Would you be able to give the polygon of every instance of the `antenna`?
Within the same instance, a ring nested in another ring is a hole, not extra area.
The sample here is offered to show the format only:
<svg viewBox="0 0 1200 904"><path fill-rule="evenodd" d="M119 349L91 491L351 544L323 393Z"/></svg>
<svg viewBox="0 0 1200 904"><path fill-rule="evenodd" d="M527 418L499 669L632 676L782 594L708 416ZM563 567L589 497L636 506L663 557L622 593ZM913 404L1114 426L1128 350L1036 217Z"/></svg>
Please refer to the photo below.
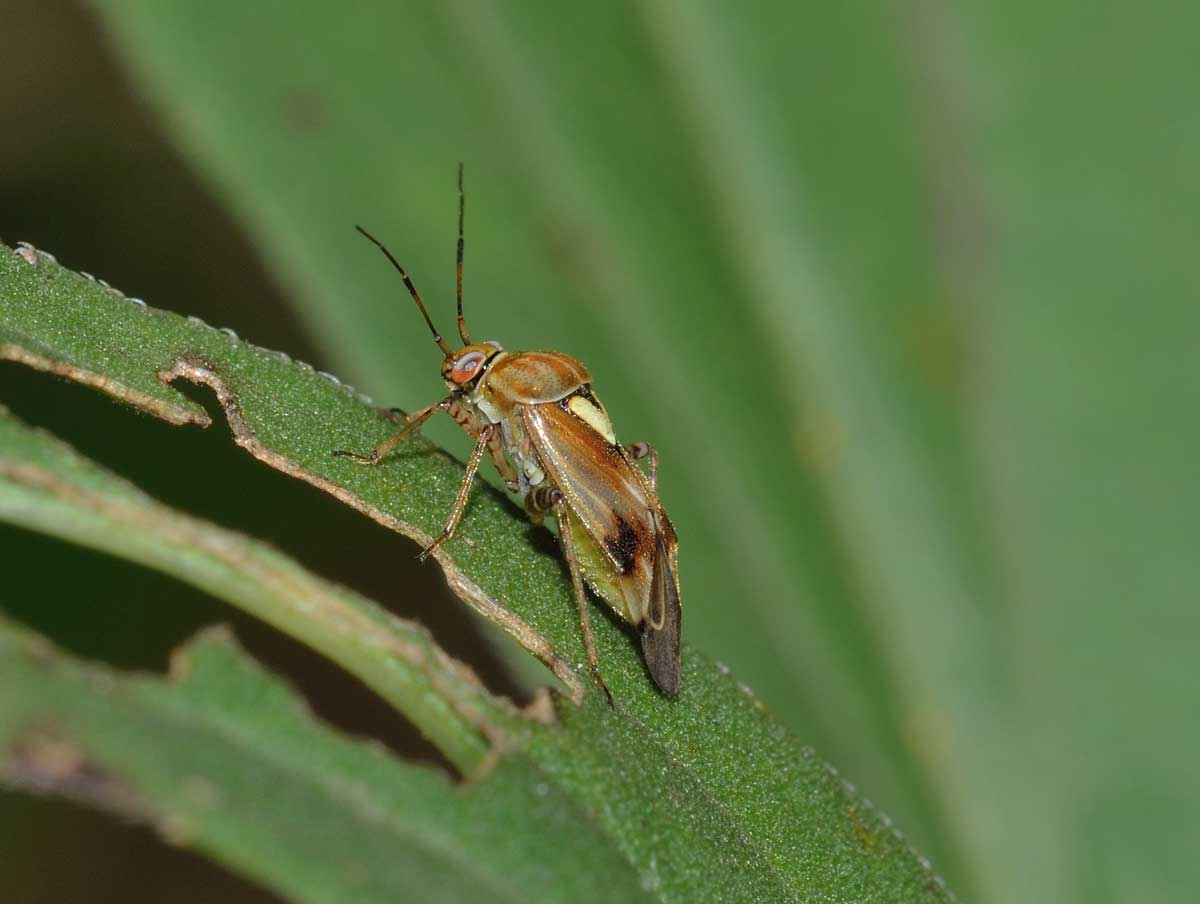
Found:
<svg viewBox="0 0 1200 904"><path fill-rule="evenodd" d="M464 242L463 234L465 201L463 185L463 165L461 160L458 167L458 183L459 205L457 252L457 321L459 334L464 344L469 345L470 341L463 313L463 264Z"/></svg>
<svg viewBox="0 0 1200 904"><path fill-rule="evenodd" d="M379 248L400 274L407 288L429 327L435 341L447 357L452 356L453 352L435 327L426 309L418 292L407 273L388 249L381 242L359 225L356 225L356 229L366 238Z"/></svg>

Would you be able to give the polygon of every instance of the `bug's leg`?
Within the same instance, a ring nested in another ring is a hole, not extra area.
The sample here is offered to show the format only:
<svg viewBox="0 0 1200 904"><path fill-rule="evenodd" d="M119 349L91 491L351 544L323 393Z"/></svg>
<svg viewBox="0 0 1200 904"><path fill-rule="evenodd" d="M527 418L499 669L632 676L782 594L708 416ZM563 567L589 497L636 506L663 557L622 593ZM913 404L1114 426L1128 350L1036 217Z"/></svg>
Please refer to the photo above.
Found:
<svg viewBox="0 0 1200 904"><path fill-rule="evenodd" d="M480 465L482 457L495 430L495 425L489 424L481 429L471 455L452 510L439 536L419 554L418 558L423 561L447 541L451 539L466 508L472 484Z"/></svg>
<svg viewBox="0 0 1200 904"><path fill-rule="evenodd" d="M648 457L649 477L651 488L656 490L656 486L658 462L658 453L653 445L643 442L637 442L626 445L625 449L631 458L636 460L644 457Z"/></svg>
<svg viewBox="0 0 1200 904"><path fill-rule="evenodd" d="M614 706L613 697L601 675L590 620L590 611L572 536L566 500L559 489L550 489L546 501L551 503L558 523L560 542L570 572L575 595L586 652L588 666L593 678L605 695L610 706Z"/></svg>
<svg viewBox="0 0 1200 904"><path fill-rule="evenodd" d="M332 454L336 456L349 458L357 462L370 465L378 464L386 455L434 414L447 409L451 403L452 399L444 399L408 416L408 423L402 430L385 440L366 454L361 454L346 450L334 450Z"/></svg>
<svg viewBox="0 0 1200 904"><path fill-rule="evenodd" d="M520 492L518 474L506 457L504 450L504 438L501 430L496 430L493 434L487 448L487 452L497 471L503 480L507 488L512 492Z"/></svg>

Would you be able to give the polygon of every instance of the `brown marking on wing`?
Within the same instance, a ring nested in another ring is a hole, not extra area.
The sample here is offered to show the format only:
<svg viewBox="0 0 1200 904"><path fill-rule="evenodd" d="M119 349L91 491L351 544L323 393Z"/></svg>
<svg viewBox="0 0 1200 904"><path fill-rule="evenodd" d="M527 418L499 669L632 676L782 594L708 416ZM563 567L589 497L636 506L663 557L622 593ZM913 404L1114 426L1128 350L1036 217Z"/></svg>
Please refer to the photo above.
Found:
<svg viewBox="0 0 1200 904"><path fill-rule="evenodd" d="M611 561L615 563L622 575L629 574L634 569L639 548L639 533L621 514L613 514L613 529L602 537L602 541Z"/></svg>
<svg viewBox="0 0 1200 904"><path fill-rule="evenodd" d="M594 575L588 582L617 612L636 624L644 618L650 595L657 531L652 508L657 506L648 495L644 479L617 445L611 444L579 417L557 404L517 405L524 428L549 479L565 496L571 511L614 572L616 580L605 581ZM613 598L613 586L619 587L620 597Z"/></svg>

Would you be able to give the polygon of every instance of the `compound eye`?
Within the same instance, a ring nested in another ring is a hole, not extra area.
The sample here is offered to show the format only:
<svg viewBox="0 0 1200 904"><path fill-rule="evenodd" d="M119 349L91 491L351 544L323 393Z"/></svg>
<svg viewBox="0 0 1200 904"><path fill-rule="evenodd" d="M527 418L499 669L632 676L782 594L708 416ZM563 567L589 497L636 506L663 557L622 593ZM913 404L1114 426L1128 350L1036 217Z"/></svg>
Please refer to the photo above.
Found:
<svg viewBox="0 0 1200 904"><path fill-rule="evenodd" d="M486 359L485 353L478 351L472 351L456 361L450 375L451 379L458 384L465 384L475 377Z"/></svg>

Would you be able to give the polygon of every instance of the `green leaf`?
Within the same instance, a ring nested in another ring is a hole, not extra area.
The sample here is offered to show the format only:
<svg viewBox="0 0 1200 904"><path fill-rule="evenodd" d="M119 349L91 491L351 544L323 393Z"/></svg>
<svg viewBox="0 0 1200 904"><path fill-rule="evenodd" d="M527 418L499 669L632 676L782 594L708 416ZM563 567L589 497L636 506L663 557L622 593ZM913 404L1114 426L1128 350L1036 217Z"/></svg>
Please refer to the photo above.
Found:
<svg viewBox="0 0 1200 904"><path fill-rule="evenodd" d="M358 16L312 0L287 7L218 3L195 9L111 0L99 4L114 40L186 153L215 184L344 376L412 410L438 398L437 354L394 271L350 227L360 221L397 252L446 332L452 311L455 161L465 159L468 180L465 297L472 334L516 348L557 348L587 364L622 439L651 441L662 453L661 494L678 527L687 637L726 660L803 735L890 802L941 862L955 860L937 789L946 763L926 756L927 698L911 688L906 665L894 662L890 631L909 614L885 594L857 515L831 504L829 481L848 484L845 414L807 384L809 362L838 353L847 370L868 366L876 350L830 336L826 315L844 307L804 265L831 219L840 236L888 238L891 224L914 235L904 170L887 169L887 199L813 214L813 225L773 235L770 251L799 262L795 282L776 287L775 313L806 318L805 348L787 346L793 325L759 309L755 262L739 259L757 209L730 219L722 202L746 168L772 186L782 173L708 161L714 138L692 115L708 103L699 75L676 45L705 23L720 45L728 26L747 50L733 65L760 77L764 97L788 90L780 105L823 114L811 123L790 108L774 115L805 130L779 152L785 171L819 144L844 155L849 143L875 146L884 130L902 127L904 84L895 78L896 48L886 44L895 15L881 7L812 8L816 27L780 28L772 19L645 3L596 3L567 17L553 4L381 4ZM848 35L869 39L853 65L854 78L885 83L890 118L869 118L870 138L847 136L831 95L808 85L849 87L841 55ZM850 165L818 177L831 199L850 186L861 200L871 183ZM872 434L856 435L852 450L885 453ZM923 649L921 663L944 660L957 643ZM453 450L452 426L433 424L427 433ZM821 68L809 77L792 73L798 55ZM906 479L882 458L877 482ZM895 196L907 201L891 220L876 219ZM871 384L870 397L887 409L891 390ZM786 46L768 56L753 49L773 37ZM807 211L809 200L787 195L792 209ZM937 573L930 595L948 586ZM857 259L839 261L854 276Z"/></svg>
<svg viewBox="0 0 1200 904"><path fill-rule="evenodd" d="M130 484L101 469L51 437L28 429L0 408L0 519L136 561L176 576L231 602L309 645L350 670L416 724L451 761L466 772L478 768L487 750L487 738L502 738L514 715L495 702L466 668L445 656L421 627L389 615L374 602L310 574L302 566L267 545L160 505Z"/></svg>
<svg viewBox="0 0 1200 904"><path fill-rule="evenodd" d="M121 675L98 666L80 665L0 618L0 783L28 790L61 793L153 825L168 841L201 850L298 901L565 901L649 900L649 896L611 843L522 756L510 756L485 782L459 790L435 771L397 761L375 745L344 738L317 722L293 693L243 655L224 631L209 632L174 655L171 680Z"/></svg>
<svg viewBox="0 0 1200 904"><path fill-rule="evenodd" d="M457 539L437 557L453 585L557 670L582 706L558 697L554 726L508 720L508 741L538 769L543 781L570 800L635 868L642 882L664 899L770 900L824 896L831 900L946 900L950 895L887 821L784 729L729 672L685 648L683 691L671 701L653 691L632 639L610 619L597 619L597 637L604 674L617 702L613 709L586 680L569 584L557 559L537 550L521 512L491 492L480 491ZM347 445L356 427L368 436L395 426L361 398L310 369L176 315L142 306L27 249L0 252L0 355L80 379L152 411L178 404L157 381L183 376L214 386L242 446L266 462L309 481L403 532L427 539L456 489L459 468L423 442L377 468L361 468L329 455L327 449ZM324 652L328 645L320 618L295 605L277 616L282 627ZM390 652L377 648L334 659L369 682ZM53 468L58 480L111 481L63 454ZM253 613L268 617L273 610L215 582L204 585ZM47 456L36 442L23 452L19 439L0 447L0 457ZM137 539L123 530L105 548L133 558ZM162 554L153 564L189 579L182 558ZM30 518L31 526L74 537L65 511L57 527ZM488 716L503 722L504 706L496 703Z"/></svg>
<svg viewBox="0 0 1200 904"><path fill-rule="evenodd" d="M437 391L421 327L388 270L354 247L348 224L364 219L397 250L445 324L449 310L453 161L468 158L467 310L476 331L520 347L561 347L588 363L621 435L655 442L663 453L663 495L679 527L688 637L734 665L790 723L875 792L971 896L986 901L1190 900L1200 876L1184 838L1200 812L1200 732L1177 721L1196 698L1193 644L1200 566L1190 514L1200 509L1195 251L1200 127L1194 109L1196 5L1047 2L928 4L671 2L382 4L359 16L325 3L175 5L108 0L100 5L117 45L186 153L237 213L340 369L411 406Z"/></svg>

